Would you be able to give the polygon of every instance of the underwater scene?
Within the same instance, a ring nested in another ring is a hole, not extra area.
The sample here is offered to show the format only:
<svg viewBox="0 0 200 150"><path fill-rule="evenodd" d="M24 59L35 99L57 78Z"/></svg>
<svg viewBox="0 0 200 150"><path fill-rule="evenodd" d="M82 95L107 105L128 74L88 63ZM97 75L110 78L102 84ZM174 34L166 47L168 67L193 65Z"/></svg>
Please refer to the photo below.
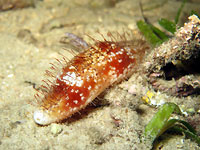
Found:
<svg viewBox="0 0 200 150"><path fill-rule="evenodd" d="M200 0L63 0L0 0L0 137L0 150L200 150Z"/></svg>

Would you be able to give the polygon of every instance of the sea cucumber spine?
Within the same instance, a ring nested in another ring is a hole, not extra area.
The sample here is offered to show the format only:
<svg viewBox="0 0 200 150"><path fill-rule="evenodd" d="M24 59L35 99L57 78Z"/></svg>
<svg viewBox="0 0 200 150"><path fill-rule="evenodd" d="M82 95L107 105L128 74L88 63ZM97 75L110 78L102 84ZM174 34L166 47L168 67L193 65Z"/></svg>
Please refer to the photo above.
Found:
<svg viewBox="0 0 200 150"><path fill-rule="evenodd" d="M58 122L69 117L84 108L92 101L103 91L111 85L117 82L119 82L128 77L133 73L135 65L141 56L138 56L142 53L137 52L136 48L132 48L131 46L126 46L128 45L126 41L120 42L110 41L104 40L106 41L99 41L93 46L81 53L77 55L64 67L61 70L56 77L55 81L47 92L39 105L39 109L34 112L34 119L36 123L41 125L45 125L49 124L53 122Z"/></svg>

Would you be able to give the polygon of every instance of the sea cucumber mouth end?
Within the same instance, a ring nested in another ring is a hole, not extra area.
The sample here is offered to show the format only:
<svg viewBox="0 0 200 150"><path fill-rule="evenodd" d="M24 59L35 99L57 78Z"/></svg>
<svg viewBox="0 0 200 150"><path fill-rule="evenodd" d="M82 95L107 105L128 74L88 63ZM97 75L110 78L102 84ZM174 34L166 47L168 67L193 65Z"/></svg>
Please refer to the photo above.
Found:
<svg viewBox="0 0 200 150"><path fill-rule="evenodd" d="M42 110L36 110L34 113L33 117L35 122L36 123L40 125L47 125L53 122L55 122L53 118L50 117L48 113Z"/></svg>

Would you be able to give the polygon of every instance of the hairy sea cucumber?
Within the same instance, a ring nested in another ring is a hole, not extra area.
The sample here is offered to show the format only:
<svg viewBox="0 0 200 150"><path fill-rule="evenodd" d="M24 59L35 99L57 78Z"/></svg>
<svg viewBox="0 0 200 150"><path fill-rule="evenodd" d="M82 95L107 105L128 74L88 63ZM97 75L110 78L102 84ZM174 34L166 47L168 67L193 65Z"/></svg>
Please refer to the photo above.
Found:
<svg viewBox="0 0 200 150"><path fill-rule="evenodd" d="M44 92L44 96L39 103L39 108L34 113L34 119L37 124L43 125L47 125L53 122L58 122L69 117L84 108L90 103L103 91L107 88L115 83L120 82L124 79L129 77L134 71L136 66L140 62L144 52L148 47L145 41L139 40L128 41L125 35L118 35L121 39L117 42L112 34L111 36L111 40L106 40L104 37L104 41L97 41L96 39L94 46L90 46L89 48L75 56L72 60L68 62L66 66L63 66L61 70L55 78L55 82L51 82L50 86L46 92Z"/></svg>

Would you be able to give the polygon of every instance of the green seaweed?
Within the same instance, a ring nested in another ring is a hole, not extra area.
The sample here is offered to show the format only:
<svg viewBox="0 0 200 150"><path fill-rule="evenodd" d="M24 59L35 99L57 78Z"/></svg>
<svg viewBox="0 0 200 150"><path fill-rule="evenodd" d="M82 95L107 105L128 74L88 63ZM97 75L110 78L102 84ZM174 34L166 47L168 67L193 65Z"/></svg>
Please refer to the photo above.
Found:
<svg viewBox="0 0 200 150"><path fill-rule="evenodd" d="M137 22L137 26L142 33L146 39L146 40L150 42L150 43L153 47L157 46L165 41L169 39L169 36L159 29L148 22L148 21L144 16L144 21L139 21ZM158 21L159 25L165 29L167 31L172 33L173 35L176 31L176 26L179 20L180 16L181 13L187 0L183 0L181 5L180 8L179 8L174 20L175 20L174 22L163 18Z"/></svg>
<svg viewBox="0 0 200 150"><path fill-rule="evenodd" d="M175 18L175 24L177 24L179 20L180 16L181 13L184 7L186 2L187 2L187 0L183 0L181 5L180 8L179 8Z"/></svg>
<svg viewBox="0 0 200 150"><path fill-rule="evenodd" d="M200 145L200 139L196 133L196 132L192 127L190 124L183 120L177 119L169 119L171 116L173 112L175 112L181 114L180 108L175 104L173 103L164 103L166 104L162 105L158 111L150 121L145 128L144 136L145 136L146 141L150 141L153 144L156 139L166 131L171 131L181 133L185 133L185 135L194 140Z"/></svg>
<svg viewBox="0 0 200 150"><path fill-rule="evenodd" d="M173 22L163 18L161 18L158 22L160 26L161 26L166 30L172 33L173 35L176 31L176 24Z"/></svg>
<svg viewBox="0 0 200 150"><path fill-rule="evenodd" d="M172 103L165 103L158 111L154 116L150 122L149 122L145 128L145 132L144 134L146 138L147 138L153 143L154 140L158 137L170 127L175 123L172 121L168 121L168 120L173 112L177 112L179 113L181 112L179 108L176 104Z"/></svg>
<svg viewBox="0 0 200 150"><path fill-rule="evenodd" d="M138 21L137 24L138 27L141 32L142 32L146 39L147 40L154 46L156 46L162 43L163 41L156 35L152 29L152 27L150 25L143 21Z"/></svg>
<svg viewBox="0 0 200 150"><path fill-rule="evenodd" d="M170 131L181 133L184 133L185 135L193 140L200 146L200 137L196 134L187 129L185 129L181 127L177 126L172 126L174 127L170 128Z"/></svg>
<svg viewBox="0 0 200 150"><path fill-rule="evenodd" d="M163 32L158 28L150 24L149 24L154 33L159 37L162 41L163 42L169 39L169 37Z"/></svg>

